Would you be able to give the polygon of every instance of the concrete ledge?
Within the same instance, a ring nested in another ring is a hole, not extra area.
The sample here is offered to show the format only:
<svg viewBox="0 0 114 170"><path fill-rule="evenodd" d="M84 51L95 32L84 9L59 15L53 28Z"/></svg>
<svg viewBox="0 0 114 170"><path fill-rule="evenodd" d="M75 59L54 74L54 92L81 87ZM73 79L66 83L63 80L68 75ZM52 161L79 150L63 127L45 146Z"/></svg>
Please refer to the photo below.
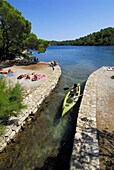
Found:
<svg viewBox="0 0 114 170"><path fill-rule="evenodd" d="M31 91L29 89L26 93L23 102L23 103L28 105L27 109L23 109L20 114L16 117L11 117L9 121L9 126L8 124L4 135L0 136L0 152L4 151L3 150L11 141L13 139L17 136L18 133L25 124L25 120L28 121L30 121L31 120L30 115L34 115L41 106L44 100L49 96L56 86L61 76L61 68L58 66L56 66L56 67L52 73L48 77L39 87Z"/></svg>
<svg viewBox="0 0 114 170"><path fill-rule="evenodd" d="M96 170L100 169L99 162L99 155L98 140L97 135L96 116L96 86L97 80L102 73L106 71L107 67L103 67L98 70L92 73L89 77L87 81L85 86L84 93L79 111L77 123L76 132L74 140L74 144L73 149L71 160L71 170L82 169L89 169Z"/></svg>

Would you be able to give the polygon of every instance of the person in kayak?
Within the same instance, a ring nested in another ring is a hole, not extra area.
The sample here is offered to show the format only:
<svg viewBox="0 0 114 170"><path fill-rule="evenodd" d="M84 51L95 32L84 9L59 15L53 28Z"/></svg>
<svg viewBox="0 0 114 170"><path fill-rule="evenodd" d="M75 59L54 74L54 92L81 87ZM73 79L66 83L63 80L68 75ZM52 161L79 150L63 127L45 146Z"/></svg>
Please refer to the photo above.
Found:
<svg viewBox="0 0 114 170"><path fill-rule="evenodd" d="M75 85L73 86L71 91L68 97L67 102L71 103L72 102L77 98L83 95L79 95L78 97L78 94L79 88L77 84L73 84Z"/></svg>
<svg viewBox="0 0 114 170"><path fill-rule="evenodd" d="M76 94L79 90L79 86L78 88L77 84L73 84L75 85L73 86L68 98L75 96L74 95L75 92ZM77 95L78 95L78 94L77 93Z"/></svg>
<svg viewBox="0 0 114 170"><path fill-rule="evenodd" d="M72 103L75 99L82 96L84 94L82 94L78 96L78 94L76 95L73 94L69 95L69 96L67 100L68 103Z"/></svg>
<svg viewBox="0 0 114 170"><path fill-rule="evenodd" d="M79 91L79 87L76 85L78 84L74 84L74 86L72 88L74 92L78 92Z"/></svg>

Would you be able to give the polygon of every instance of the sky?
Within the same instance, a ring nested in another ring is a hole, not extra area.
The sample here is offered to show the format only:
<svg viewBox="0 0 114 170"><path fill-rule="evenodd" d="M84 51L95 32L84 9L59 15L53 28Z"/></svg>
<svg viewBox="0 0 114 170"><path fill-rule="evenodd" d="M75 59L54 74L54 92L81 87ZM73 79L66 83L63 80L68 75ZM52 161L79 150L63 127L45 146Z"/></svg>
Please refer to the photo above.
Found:
<svg viewBox="0 0 114 170"><path fill-rule="evenodd" d="M22 14L23 17L31 22L32 27L31 32L32 32L37 35L38 38L46 40L55 40L59 41L66 40L73 40L87 35L91 33L99 31L102 29L109 27L114 27L114 0L7 0L14 8L19 10Z"/></svg>

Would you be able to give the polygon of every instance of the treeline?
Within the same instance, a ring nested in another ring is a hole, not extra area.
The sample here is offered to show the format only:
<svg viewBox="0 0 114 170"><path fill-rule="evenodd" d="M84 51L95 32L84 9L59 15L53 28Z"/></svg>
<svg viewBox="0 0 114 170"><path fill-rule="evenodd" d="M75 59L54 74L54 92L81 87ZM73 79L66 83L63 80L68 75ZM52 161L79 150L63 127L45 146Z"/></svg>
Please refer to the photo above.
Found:
<svg viewBox="0 0 114 170"><path fill-rule="evenodd" d="M13 59L17 56L22 55L22 51L26 49L26 47L31 48L29 49L34 49L40 52L45 52L46 49L49 45L49 41L41 40L43 39L38 39L36 35L33 33L31 33L31 23L22 16L20 12L11 5L11 4L4 0L0 0L0 60Z"/></svg>
<svg viewBox="0 0 114 170"><path fill-rule="evenodd" d="M95 33L95 32L86 36L80 38L75 40L58 41L50 41L50 45L67 45L82 46L114 46L114 28L110 27L104 29L102 29L98 32Z"/></svg>

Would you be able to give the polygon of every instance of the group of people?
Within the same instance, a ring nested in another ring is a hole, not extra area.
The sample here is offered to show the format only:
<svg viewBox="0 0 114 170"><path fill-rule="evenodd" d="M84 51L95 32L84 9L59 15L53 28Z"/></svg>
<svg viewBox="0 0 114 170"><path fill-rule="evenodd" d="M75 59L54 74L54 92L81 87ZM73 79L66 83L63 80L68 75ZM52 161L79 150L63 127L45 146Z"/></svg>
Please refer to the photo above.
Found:
<svg viewBox="0 0 114 170"><path fill-rule="evenodd" d="M28 79L32 81L35 81L40 79L44 77L45 75L38 74L40 75L38 75L33 72L34 73L29 74L29 73L21 75L16 79L22 79L23 78Z"/></svg>

